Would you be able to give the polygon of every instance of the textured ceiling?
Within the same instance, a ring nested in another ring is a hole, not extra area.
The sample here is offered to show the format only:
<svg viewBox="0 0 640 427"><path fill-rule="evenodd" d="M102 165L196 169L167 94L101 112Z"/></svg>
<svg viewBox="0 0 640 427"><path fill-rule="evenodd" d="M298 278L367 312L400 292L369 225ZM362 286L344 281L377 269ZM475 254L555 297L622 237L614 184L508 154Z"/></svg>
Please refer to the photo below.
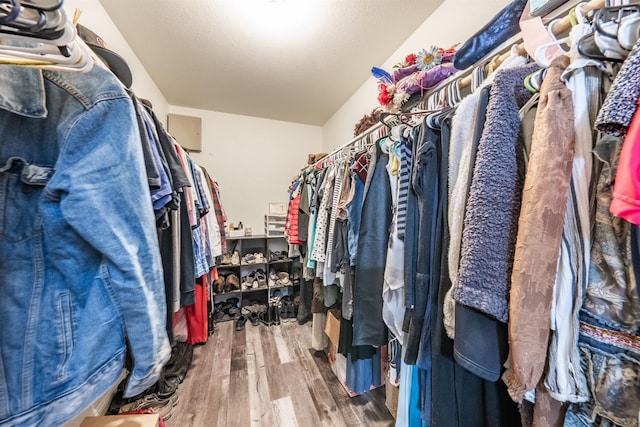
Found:
<svg viewBox="0 0 640 427"><path fill-rule="evenodd" d="M386 61L444 0L131 0L100 0L115 23L171 105L183 106L322 126L333 114L368 78L370 67Z"/></svg>

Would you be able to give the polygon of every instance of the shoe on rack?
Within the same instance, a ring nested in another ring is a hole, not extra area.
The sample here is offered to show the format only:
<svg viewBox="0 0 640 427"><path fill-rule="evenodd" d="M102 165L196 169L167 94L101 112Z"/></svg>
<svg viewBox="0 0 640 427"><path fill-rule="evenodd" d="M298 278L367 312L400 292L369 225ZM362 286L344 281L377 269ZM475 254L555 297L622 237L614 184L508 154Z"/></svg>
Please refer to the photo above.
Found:
<svg viewBox="0 0 640 427"><path fill-rule="evenodd" d="M223 303L225 302L219 302L214 305L214 312L213 316L214 318L214 322L222 320L222 319L224 315L223 308L225 304Z"/></svg>
<svg viewBox="0 0 640 427"><path fill-rule="evenodd" d="M270 268L269 272L268 285L269 287L273 287L277 285L276 284L277 276L274 268Z"/></svg>
<svg viewBox="0 0 640 427"><path fill-rule="evenodd" d="M251 289L253 286L253 276L252 278L250 274L248 275L243 277L243 281L241 286L243 291L244 290Z"/></svg>
<svg viewBox="0 0 640 427"><path fill-rule="evenodd" d="M239 265L241 261L240 262L240 258L239 251L235 250L232 254L230 259L230 263L233 265Z"/></svg>
<svg viewBox="0 0 640 427"><path fill-rule="evenodd" d="M267 263L267 259L266 258L261 252L256 252L258 253L254 253L255 260L254 263Z"/></svg>
<svg viewBox="0 0 640 427"><path fill-rule="evenodd" d="M220 276L215 280L214 285L214 293L216 294L220 294L224 292L225 286L225 280L224 276Z"/></svg>
<svg viewBox="0 0 640 427"><path fill-rule="evenodd" d="M290 284L289 275L289 273L282 271L277 273L278 278L276 282L277 284L282 286L286 286Z"/></svg>
<svg viewBox="0 0 640 427"><path fill-rule="evenodd" d="M239 290L240 288L239 277L232 273L227 276L225 281L226 283L226 287L228 291L235 290Z"/></svg>
<svg viewBox="0 0 640 427"><path fill-rule="evenodd" d="M230 265L233 263L232 260L232 254L228 252L226 252L221 255L219 259L219 265Z"/></svg>
<svg viewBox="0 0 640 427"><path fill-rule="evenodd" d="M251 253L247 254L242 257L241 264L246 265L255 263L255 254Z"/></svg>
<svg viewBox="0 0 640 427"><path fill-rule="evenodd" d="M263 269L258 269L255 274L255 278L257 282L257 286L260 287L267 287L267 277Z"/></svg>

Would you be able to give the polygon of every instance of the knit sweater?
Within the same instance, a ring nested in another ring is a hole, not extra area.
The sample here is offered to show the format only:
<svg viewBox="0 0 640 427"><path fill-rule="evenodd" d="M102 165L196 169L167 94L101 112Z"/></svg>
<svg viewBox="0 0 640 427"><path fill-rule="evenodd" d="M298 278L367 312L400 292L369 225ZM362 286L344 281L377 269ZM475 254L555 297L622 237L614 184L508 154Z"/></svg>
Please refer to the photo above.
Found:
<svg viewBox="0 0 640 427"><path fill-rule="evenodd" d="M615 136L622 136L626 134L630 125L640 97L640 40L638 40L620 69L604 102L596 121L595 126L597 130Z"/></svg>
<svg viewBox="0 0 640 427"><path fill-rule="evenodd" d="M508 295L524 175L524 169L521 146L519 110L532 95L523 86L524 78L539 68L535 63L498 72L491 89L485 125L479 145L466 209L457 282L452 295L458 303L475 308L503 322L508 319Z"/></svg>

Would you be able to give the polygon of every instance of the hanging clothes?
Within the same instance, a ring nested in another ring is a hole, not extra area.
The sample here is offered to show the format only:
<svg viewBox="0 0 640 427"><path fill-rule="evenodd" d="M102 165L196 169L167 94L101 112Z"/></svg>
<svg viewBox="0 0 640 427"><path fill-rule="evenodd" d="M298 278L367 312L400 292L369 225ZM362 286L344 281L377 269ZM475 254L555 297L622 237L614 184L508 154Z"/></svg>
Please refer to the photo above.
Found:
<svg viewBox="0 0 640 427"><path fill-rule="evenodd" d="M0 299L3 303L0 324L0 371L0 421L13 425L63 425L117 383L124 367L127 347L132 355L132 374L126 386L125 397L135 396L155 383L171 352L165 329L166 309L161 261L155 229L155 220L135 113L131 100L114 76L100 67L94 67L86 73L64 73L4 64L0 71L0 127L5 138L0 146L0 207L3 215L0 245Z"/></svg>
<svg viewBox="0 0 640 427"><path fill-rule="evenodd" d="M521 149L518 144L519 122L518 111L532 95L523 86L524 78L539 68L533 64L509 70L498 71L492 86L487 114L487 119L479 145L465 217L458 280L454 285L453 295L456 302L475 308L503 322L507 322L508 314L507 299L515 235L520 204L520 195L523 179L523 163Z"/></svg>
<svg viewBox="0 0 640 427"><path fill-rule="evenodd" d="M575 144L574 120L571 93L562 82L561 77L569 62L569 57L561 56L552 61L542 86L533 139L524 186L511 280L509 331L511 367L506 376L510 394L515 401L520 402L526 392L535 389L542 375L545 364L550 331L551 307L565 212L567 202Z"/></svg>
<svg viewBox="0 0 640 427"><path fill-rule="evenodd" d="M358 252L355 270L353 317L354 325L354 345L375 345L382 346L387 344L387 329L382 317L382 293L384 278L384 267L388 244L388 231L391 220L391 196L388 177L385 167L388 161L388 155L383 153L377 144L370 150L371 156L363 197L363 202L360 227L358 239Z"/></svg>

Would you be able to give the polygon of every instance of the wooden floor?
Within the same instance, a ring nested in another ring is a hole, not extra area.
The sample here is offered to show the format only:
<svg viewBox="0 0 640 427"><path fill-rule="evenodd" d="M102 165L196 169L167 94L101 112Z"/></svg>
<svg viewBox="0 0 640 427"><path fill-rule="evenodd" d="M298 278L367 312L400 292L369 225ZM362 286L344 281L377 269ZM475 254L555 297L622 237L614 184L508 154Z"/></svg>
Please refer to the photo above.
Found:
<svg viewBox="0 0 640 427"><path fill-rule="evenodd" d="M384 387L354 398L348 396L330 369L325 358L314 357L311 348L311 324L300 326L295 323L283 323L279 326L253 326L248 322L243 331L234 331L234 322L219 323L206 345L195 347L192 365L185 380L179 387L179 402L173 409L170 419L166 423L167 427L193 427L296 426L304 427L327 426L394 426L395 422L384 405Z"/></svg>

